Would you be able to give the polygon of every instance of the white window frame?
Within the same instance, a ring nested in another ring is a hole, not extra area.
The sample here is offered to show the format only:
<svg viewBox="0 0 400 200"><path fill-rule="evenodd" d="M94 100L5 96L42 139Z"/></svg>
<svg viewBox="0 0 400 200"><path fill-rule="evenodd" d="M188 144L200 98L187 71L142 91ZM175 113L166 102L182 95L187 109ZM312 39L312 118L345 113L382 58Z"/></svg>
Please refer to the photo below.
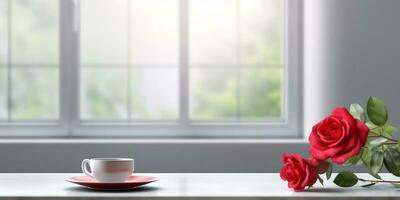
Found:
<svg viewBox="0 0 400 200"><path fill-rule="evenodd" d="M303 0L285 0L284 47L284 76L282 84L284 89L283 115L284 121L258 123L254 122L190 122L189 117L189 92L188 83L189 79L188 46L188 8L188 0L179 0L180 8L180 28L179 32L180 36L179 101L179 118L177 122L160 122L108 123L82 123L79 119L79 107L80 103L79 92L79 53L79 34L80 30L79 17L79 0L60 0L60 105L60 119L58 123L51 124L35 123L28 124L16 122L0 125L0 136L11 137L41 137L45 136L52 137L110 137L161 138L302 138L302 117L301 113L302 103L302 20Z"/></svg>

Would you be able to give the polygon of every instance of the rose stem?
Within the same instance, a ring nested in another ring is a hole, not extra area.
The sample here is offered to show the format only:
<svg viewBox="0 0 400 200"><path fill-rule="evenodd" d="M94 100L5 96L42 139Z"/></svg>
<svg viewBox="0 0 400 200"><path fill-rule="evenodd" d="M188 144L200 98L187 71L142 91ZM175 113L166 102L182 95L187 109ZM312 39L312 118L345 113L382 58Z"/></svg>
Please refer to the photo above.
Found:
<svg viewBox="0 0 400 200"><path fill-rule="evenodd" d="M398 144L398 142L390 141L383 143L388 145L392 144Z"/></svg>
<svg viewBox="0 0 400 200"><path fill-rule="evenodd" d="M371 135L367 137L381 137L386 139L392 142L396 142L397 144L398 140L393 139L382 135Z"/></svg>
<svg viewBox="0 0 400 200"><path fill-rule="evenodd" d="M358 178L358 180L364 182L379 183L399 183L400 185L400 181L396 181L384 180L370 180L366 179Z"/></svg>

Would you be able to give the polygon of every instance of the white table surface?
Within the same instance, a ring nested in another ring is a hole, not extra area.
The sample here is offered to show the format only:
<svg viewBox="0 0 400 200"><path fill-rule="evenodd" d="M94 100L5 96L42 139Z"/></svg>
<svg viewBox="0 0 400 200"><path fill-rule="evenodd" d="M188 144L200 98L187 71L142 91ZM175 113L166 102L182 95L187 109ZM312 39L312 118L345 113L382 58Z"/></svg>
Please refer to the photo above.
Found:
<svg viewBox="0 0 400 200"><path fill-rule="evenodd" d="M377 185L369 188L356 187L350 188L340 188L332 184L333 178L322 187L319 183L310 191L299 193L293 192L286 187L286 183L281 180L278 174L259 174L255 173L251 174L143 174L157 177L158 181L131 191L95 191L84 188L65 181L66 178L81 174L0 174L0 199L8 199L12 200L21 199L101 199L161 199L165 200L170 199L187 199L194 200L199 199L203 200L210 199L244 199L248 200L269 199L309 199L313 197L324 199L335 199L339 198L346 199L372 199L400 199L400 188L395 188L388 184ZM393 180L400 179L384 173L383 177ZM370 177L366 174L359 174L363 177Z"/></svg>

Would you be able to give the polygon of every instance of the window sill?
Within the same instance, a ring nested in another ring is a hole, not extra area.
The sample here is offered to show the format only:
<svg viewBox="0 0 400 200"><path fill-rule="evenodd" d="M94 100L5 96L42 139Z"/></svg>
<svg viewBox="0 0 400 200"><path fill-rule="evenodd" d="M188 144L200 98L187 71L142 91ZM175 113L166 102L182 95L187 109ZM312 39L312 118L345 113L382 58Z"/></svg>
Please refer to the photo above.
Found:
<svg viewBox="0 0 400 200"><path fill-rule="evenodd" d="M52 144L57 143L66 144L71 143L75 144L80 143L88 143L111 144L129 144L148 143L155 144L153 143L170 144L209 144L219 144L217 143L228 144L230 143L235 144L283 144L294 143L303 144L308 142L306 138L270 139L208 139L191 139L185 138L163 139L145 139L121 138L117 139L101 138L39 138L17 138L19 139L11 138L4 138L0 139L0 143L50 143Z"/></svg>

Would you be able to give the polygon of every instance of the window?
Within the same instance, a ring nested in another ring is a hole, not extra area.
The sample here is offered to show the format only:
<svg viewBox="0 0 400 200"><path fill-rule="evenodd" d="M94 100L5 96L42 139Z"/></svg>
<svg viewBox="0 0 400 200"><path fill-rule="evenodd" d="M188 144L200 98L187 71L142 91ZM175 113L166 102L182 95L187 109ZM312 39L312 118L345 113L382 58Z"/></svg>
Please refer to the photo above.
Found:
<svg viewBox="0 0 400 200"><path fill-rule="evenodd" d="M296 136L300 130L299 124L300 70L300 1L269 0L34 0L0 0L0 125L1 135L19 135L28 136L59 135L163 137L279 137Z"/></svg>

